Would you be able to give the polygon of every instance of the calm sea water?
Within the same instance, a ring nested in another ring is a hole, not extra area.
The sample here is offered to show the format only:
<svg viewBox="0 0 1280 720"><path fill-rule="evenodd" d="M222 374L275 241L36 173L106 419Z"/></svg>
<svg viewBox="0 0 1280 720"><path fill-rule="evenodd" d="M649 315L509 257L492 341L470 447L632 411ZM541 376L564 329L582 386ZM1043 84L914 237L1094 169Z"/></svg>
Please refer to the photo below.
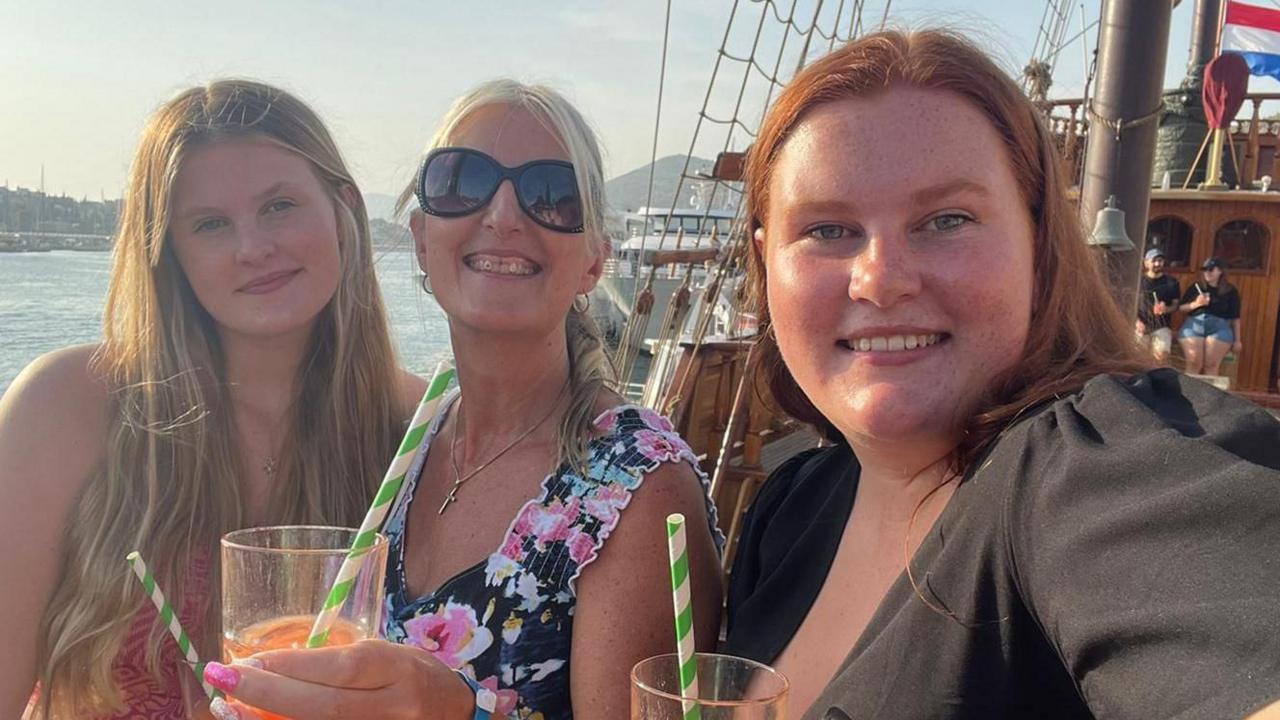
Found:
<svg viewBox="0 0 1280 720"><path fill-rule="evenodd" d="M102 307L108 283L110 255L104 252L54 252L46 253L0 253L0 395L26 364L40 355L63 346L96 341L101 338ZM446 319L436 304L422 292L417 279L415 259L409 251L379 253L376 261L377 273L392 325L393 334L404 366L421 374L430 372L439 360L450 355Z"/></svg>

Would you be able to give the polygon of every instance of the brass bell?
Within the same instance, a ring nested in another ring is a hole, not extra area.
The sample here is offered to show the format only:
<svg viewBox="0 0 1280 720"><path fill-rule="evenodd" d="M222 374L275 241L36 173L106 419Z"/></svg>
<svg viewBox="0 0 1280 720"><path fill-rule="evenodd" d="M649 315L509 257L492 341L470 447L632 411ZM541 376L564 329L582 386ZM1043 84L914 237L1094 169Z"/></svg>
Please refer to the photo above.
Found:
<svg viewBox="0 0 1280 720"><path fill-rule="evenodd" d="M1087 240L1088 244L1101 247L1112 252L1122 252L1135 250L1135 246L1128 236L1125 227L1125 213L1117 207L1117 201L1115 195L1110 195L1107 200L1106 206L1098 212L1095 225Z"/></svg>

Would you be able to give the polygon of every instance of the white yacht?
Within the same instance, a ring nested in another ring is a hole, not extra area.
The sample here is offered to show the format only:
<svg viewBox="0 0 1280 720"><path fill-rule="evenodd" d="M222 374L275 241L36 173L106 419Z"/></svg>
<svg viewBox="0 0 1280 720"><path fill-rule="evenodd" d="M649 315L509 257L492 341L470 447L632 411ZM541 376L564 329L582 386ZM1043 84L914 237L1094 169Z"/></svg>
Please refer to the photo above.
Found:
<svg viewBox="0 0 1280 720"><path fill-rule="evenodd" d="M607 335L619 337L627 325L639 290L643 290L652 278L653 303L642 338L641 349L646 350L659 338L671 299L689 274L692 306L684 330L688 331L701 312L704 290L709 279L707 268L720 258L723 250L728 247L736 214L733 210L692 208L668 209L642 207L623 217L622 240L615 238L612 256L606 264L603 276L593 295L593 314ZM732 293L737 289L736 278L723 283L715 312L718 325L731 322L733 311ZM712 327L711 335L720 334L725 328Z"/></svg>

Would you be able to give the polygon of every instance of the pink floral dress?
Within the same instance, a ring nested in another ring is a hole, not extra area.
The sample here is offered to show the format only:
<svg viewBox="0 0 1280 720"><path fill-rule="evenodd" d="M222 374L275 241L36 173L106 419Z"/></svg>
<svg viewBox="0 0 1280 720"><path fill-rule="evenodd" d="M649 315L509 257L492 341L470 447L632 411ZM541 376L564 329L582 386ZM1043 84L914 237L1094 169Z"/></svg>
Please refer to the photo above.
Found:
<svg viewBox="0 0 1280 720"><path fill-rule="evenodd" d="M384 527L391 543L387 581L387 639L418 647L435 647L435 657L496 693L498 700L496 716L526 720L555 720L572 718L569 663L576 596L575 581L584 567L596 559L634 493L648 474L664 462L688 462L708 490L708 479L698 468L695 456L666 419L651 410L629 405L608 410L595 421L599 435L590 443L586 478L565 464L544 479L541 494L525 504L512 522L500 547L484 560L453 577L427 597L407 597L404 570L404 522L426 454L426 444L409 472L406 490ZM718 548L724 539L716 528L714 506L708 501L707 512ZM440 413L428 436L428 444L446 413Z"/></svg>

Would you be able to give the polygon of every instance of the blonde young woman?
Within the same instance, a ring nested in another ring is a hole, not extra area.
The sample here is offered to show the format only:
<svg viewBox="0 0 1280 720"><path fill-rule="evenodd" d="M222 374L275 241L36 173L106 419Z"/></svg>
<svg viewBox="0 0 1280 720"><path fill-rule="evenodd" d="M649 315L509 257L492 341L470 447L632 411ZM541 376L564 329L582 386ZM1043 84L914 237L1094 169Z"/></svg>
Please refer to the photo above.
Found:
<svg viewBox="0 0 1280 720"><path fill-rule="evenodd" d="M357 524L423 383L396 368L374 273L364 204L326 128L308 107L284 91L250 81L226 80L187 90L160 108L145 130L134 160L118 234L101 344L56 351L31 363L0 401L0 546L0 616L6 619L7 648L0 655L0 717L16 718L33 697L32 717L172 718L204 713L199 687L123 562L127 552L140 548L206 658L218 656L216 565L218 537L233 528L278 523Z"/></svg>
<svg viewBox="0 0 1280 720"><path fill-rule="evenodd" d="M612 720L628 715L629 670L642 658L672 650L672 615L663 518L673 511L686 514L699 638L710 645L716 637L720 592L712 516L693 455L662 417L651 411L625 404L608 388L613 376L585 303L606 258L600 153L583 117L558 94L545 88L495 80L456 101L431 145L414 186L419 206L410 219L427 285L449 318L460 388L431 430L429 447L411 473L404 502L391 512L387 636L396 643L368 642L346 647L261 654L255 666L211 666L205 677L245 703L292 717L521 718Z"/></svg>

